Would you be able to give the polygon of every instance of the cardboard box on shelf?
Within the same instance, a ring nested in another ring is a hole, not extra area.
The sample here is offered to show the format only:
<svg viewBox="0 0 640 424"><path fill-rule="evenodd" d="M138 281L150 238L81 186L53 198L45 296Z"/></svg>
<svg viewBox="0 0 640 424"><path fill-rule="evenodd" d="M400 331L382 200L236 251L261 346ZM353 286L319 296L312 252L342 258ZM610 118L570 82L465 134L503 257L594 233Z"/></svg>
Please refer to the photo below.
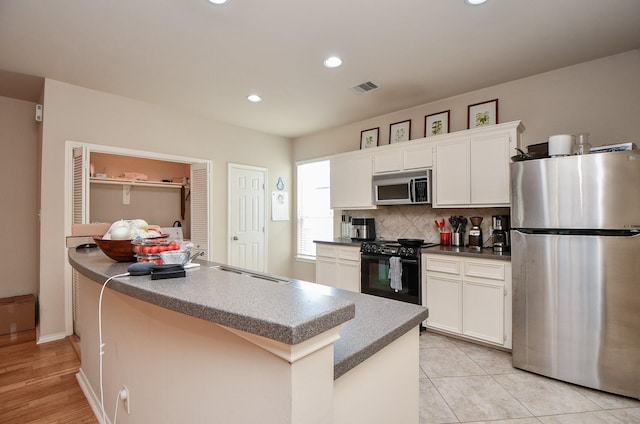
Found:
<svg viewBox="0 0 640 424"><path fill-rule="evenodd" d="M35 296L31 294L0 299L0 335L5 334L10 334L33 329L35 328Z"/></svg>
<svg viewBox="0 0 640 424"><path fill-rule="evenodd" d="M105 234L109 229L112 223L100 223L98 224L72 224L72 236L101 236Z"/></svg>
<svg viewBox="0 0 640 424"><path fill-rule="evenodd" d="M97 224L72 224L72 235L66 237L66 248L73 248L83 244L94 243L93 236L102 236L108 231L111 225L110 223L101 223Z"/></svg>

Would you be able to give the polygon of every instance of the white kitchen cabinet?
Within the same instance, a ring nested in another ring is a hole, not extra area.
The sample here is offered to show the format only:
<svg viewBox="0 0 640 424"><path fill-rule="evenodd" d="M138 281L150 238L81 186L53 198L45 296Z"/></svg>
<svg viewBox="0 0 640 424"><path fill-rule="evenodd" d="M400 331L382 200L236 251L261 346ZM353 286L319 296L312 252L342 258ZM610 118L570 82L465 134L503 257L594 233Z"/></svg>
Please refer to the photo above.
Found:
<svg viewBox="0 0 640 424"><path fill-rule="evenodd" d="M451 277L433 274L429 276L428 284L426 286L426 290L427 306L429 310L429 317L427 320L428 327L440 329L458 334L462 332L462 311L461 307L462 285L462 281L454 276ZM428 299L438 299L434 302L429 302Z"/></svg>
<svg viewBox="0 0 640 424"><path fill-rule="evenodd" d="M364 151L362 152L353 152L332 156L330 159L330 182L331 186L330 195L330 204L332 209L368 209L375 208L372 199L372 153Z"/></svg>
<svg viewBox="0 0 640 424"><path fill-rule="evenodd" d="M509 168L511 156L517 154L516 147L521 147L520 135L524 129L520 121L502 124L454 133L445 138L438 139L435 144L434 189L434 207L510 207L510 177Z"/></svg>
<svg viewBox="0 0 640 424"><path fill-rule="evenodd" d="M503 130L492 133L470 137L470 182L471 186L470 195L470 204L475 205L510 205L510 174L509 169L510 157L516 154L516 137L510 130ZM513 136L515 142L511 142Z"/></svg>
<svg viewBox="0 0 640 424"><path fill-rule="evenodd" d="M429 309L429 317L425 323L427 327L511 349L511 264L507 261L432 254L423 255L423 302Z"/></svg>
<svg viewBox="0 0 640 424"><path fill-rule="evenodd" d="M403 146L402 153L403 151L403 168L406 170L426 168L429 168L433 166L433 143L429 141L420 141L416 140L414 145Z"/></svg>
<svg viewBox="0 0 640 424"><path fill-rule="evenodd" d="M466 137L436 144L436 163L434 173L434 178L435 190L433 190L434 203L433 207L440 207L469 204L471 195L470 184L470 158L469 139Z"/></svg>
<svg viewBox="0 0 640 424"><path fill-rule="evenodd" d="M433 167L433 143L424 139L418 139L405 142L376 148L373 155L373 173L377 174L427 168Z"/></svg>
<svg viewBox="0 0 640 424"><path fill-rule="evenodd" d="M332 244L316 243L316 283L352 291L356 292L360 292L360 247Z"/></svg>

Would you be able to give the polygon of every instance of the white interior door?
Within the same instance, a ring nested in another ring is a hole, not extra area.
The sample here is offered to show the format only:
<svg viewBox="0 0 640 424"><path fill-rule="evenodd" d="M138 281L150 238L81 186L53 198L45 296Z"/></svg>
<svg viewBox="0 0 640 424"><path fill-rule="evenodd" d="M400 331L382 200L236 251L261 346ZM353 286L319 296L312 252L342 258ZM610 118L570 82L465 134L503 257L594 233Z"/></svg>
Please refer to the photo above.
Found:
<svg viewBox="0 0 640 424"><path fill-rule="evenodd" d="M228 201L229 207L229 221L228 264L260 272L266 271L266 251L265 247L266 241L265 220L266 210L265 202L266 196L265 189L266 169L234 164L229 164L228 173L229 197Z"/></svg>

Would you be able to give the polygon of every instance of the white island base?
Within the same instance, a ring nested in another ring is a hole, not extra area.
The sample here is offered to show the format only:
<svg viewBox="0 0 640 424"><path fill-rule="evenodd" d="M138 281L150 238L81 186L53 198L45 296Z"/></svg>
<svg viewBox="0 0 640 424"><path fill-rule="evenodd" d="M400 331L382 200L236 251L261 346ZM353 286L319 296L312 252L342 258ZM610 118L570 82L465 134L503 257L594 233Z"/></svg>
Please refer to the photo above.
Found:
<svg viewBox="0 0 640 424"><path fill-rule="evenodd" d="M100 392L98 318L98 301L101 285L80 275L79 294L82 365L77 377L83 391L100 422L113 423L117 394L125 385L129 391L128 412L124 401L119 400L117 422L121 424L134 423L248 423L299 424L418 423L419 363L419 327L406 333L334 381L334 359L333 344L339 337L339 326L296 345L289 345L159 307L109 289L105 291L103 298L102 331L104 344L103 367L104 403L107 421L101 421Z"/></svg>

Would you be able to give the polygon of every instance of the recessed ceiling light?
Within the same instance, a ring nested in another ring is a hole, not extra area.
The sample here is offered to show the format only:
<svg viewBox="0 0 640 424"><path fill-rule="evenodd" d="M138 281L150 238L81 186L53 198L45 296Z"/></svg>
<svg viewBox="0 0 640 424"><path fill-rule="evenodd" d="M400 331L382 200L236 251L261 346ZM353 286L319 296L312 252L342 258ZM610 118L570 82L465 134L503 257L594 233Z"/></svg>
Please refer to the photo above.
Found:
<svg viewBox="0 0 640 424"><path fill-rule="evenodd" d="M247 100L248 100L255 103L262 101L262 99L259 95L253 94L247 96Z"/></svg>
<svg viewBox="0 0 640 424"><path fill-rule="evenodd" d="M469 5L480 5L486 2L488 0L465 0L465 3Z"/></svg>
<svg viewBox="0 0 640 424"><path fill-rule="evenodd" d="M220 5L224 4L228 2L228 0L208 0L209 2L213 4Z"/></svg>
<svg viewBox="0 0 640 424"><path fill-rule="evenodd" d="M333 56L326 59L325 59L323 63L325 67L330 68L334 68L338 67L342 64L342 60L338 57L337 56Z"/></svg>

